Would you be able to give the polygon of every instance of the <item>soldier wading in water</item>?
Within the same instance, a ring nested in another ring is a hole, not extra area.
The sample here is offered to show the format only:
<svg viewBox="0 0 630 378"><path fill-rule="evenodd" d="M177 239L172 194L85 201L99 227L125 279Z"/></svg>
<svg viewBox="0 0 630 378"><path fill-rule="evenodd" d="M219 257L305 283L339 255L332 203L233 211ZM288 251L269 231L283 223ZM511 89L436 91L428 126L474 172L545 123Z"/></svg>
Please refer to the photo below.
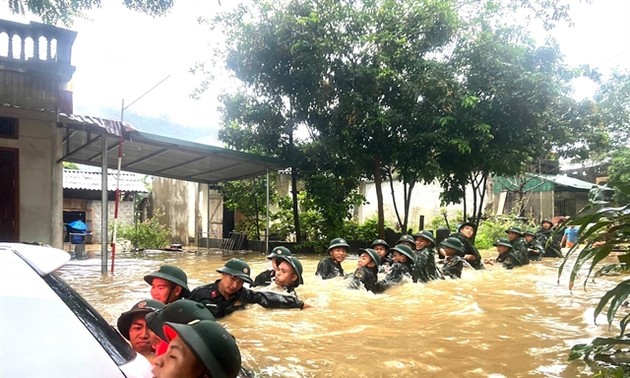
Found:
<svg viewBox="0 0 630 378"><path fill-rule="evenodd" d="M213 283L195 288L192 292L189 299L199 302L205 305L215 318L221 318L237 310L244 309L247 304L255 303L267 308L296 308L301 309L310 307L294 296L271 292L259 291L255 291L242 287L245 282L251 284L252 280L250 276L250 266L243 261L238 259L231 259L224 264L226 265L216 270L221 274L221 278L217 280Z"/></svg>

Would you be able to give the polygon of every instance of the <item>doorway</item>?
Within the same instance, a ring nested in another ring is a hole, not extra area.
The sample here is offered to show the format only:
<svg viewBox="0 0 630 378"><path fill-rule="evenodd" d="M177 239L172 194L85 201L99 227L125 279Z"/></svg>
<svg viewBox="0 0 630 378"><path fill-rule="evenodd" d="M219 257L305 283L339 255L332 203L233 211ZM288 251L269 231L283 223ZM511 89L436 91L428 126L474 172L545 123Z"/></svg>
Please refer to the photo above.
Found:
<svg viewBox="0 0 630 378"><path fill-rule="evenodd" d="M0 148L0 241L4 241L15 242L19 241L19 169L18 159L19 153L19 149Z"/></svg>

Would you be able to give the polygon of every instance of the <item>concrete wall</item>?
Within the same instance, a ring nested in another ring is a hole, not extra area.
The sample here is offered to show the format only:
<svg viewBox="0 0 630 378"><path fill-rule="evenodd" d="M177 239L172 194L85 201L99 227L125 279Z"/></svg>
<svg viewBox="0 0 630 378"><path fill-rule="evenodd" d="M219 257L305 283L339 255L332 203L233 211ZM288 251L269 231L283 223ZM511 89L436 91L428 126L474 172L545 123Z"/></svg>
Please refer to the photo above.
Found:
<svg viewBox="0 0 630 378"><path fill-rule="evenodd" d="M418 231L420 215L424 215L424 220L425 228L429 228L432 218L440 216L440 194L442 190L438 183L426 184L421 184L417 183L414 187L412 194L409 215L408 227ZM368 202L364 205L360 206L355 212L355 216L360 223L370 218L375 218L377 215L377 206L376 187L374 182L366 182L361 184L360 191L365 197ZM393 225L397 224L397 218L395 213L394 204L391 193L391 189L389 181L382 182L384 214L385 220ZM404 205L403 198L404 194L403 189L403 183L396 181L394 183L394 191L396 198L396 205L402 218ZM464 209L462 204L451 204L446 207L449 222L453 223L456 217L458 210L460 212ZM467 191L467 211L470 216L472 213L473 198L472 191Z"/></svg>
<svg viewBox="0 0 630 378"><path fill-rule="evenodd" d="M151 198L153 204L154 214L160 215L160 223L166 226L171 232L172 238L171 242L187 245L195 243L200 232L207 237L208 229L208 185L159 177L153 177Z"/></svg>
<svg viewBox="0 0 630 378"><path fill-rule="evenodd" d="M63 232L62 205L62 165L55 162L61 157L61 138L54 123L45 121L21 118L19 122L18 139L6 139L0 138L0 147L19 149L19 240L24 241L38 241L58 247L62 247Z"/></svg>
<svg viewBox="0 0 630 378"><path fill-rule="evenodd" d="M96 201L92 200L87 202L87 208L92 210L92 215L92 235L91 242L96 244L101 243L101 222L102 216L101 201ZM121 201L119 204L118 214L118 218L117 222L119 226L124 224L131 225L134 221L134 201ZM108 224L113 224L114 219L115 201L108 201ZM107 236L112 239L111 228Z"/></svg>

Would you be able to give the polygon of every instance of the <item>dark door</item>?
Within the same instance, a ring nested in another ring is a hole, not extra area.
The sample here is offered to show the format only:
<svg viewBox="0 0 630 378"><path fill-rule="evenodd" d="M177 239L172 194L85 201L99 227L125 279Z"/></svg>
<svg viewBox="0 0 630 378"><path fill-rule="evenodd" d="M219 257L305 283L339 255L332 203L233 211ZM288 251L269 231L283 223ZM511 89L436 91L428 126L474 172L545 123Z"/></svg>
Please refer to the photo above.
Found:
<svg viewBox="0 0 630 378"><path fill-rule="evenodd" d="M230 209L226 206L224 206L223 209L223 238L230 238L235 226L234 211Z"/></svg>
<svg viewBox="0 0 630 378"><path fill-rule="evenodd" d="M0 148L0 241L19 241L19 213L18 162L18 149L8 149Z"/></svg>

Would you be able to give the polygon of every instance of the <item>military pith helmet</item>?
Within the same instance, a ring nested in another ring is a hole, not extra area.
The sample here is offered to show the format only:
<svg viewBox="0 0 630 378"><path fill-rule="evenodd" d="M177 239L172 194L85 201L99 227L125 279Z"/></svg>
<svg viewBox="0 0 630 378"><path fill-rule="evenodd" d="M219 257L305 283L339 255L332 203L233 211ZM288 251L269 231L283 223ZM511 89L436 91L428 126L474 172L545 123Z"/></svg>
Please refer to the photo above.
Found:
<svg viewBox="0 0 630 378"><path fill-rule="evenodd" d="M462 241L455 237L448 237L440 243L440 246L451 248L459 252L463 253L464 251L464 246L462 242Z"/></svg>
<svg viewBox="0 0 630 378"><path fill-rule="evenodd" d="M218 272L230 275L240 279L252 285L253 281L250 276L251 270L248 264L243 261L239 259L233 258L225 263L225 265L217 270Z"/></svg>
<svg viewBox="0 0 630 378"><path fill-rule="evenodd" d="M286 247L282 246L278 246L273 249L271 253L267 256L267 259L271 259L275 258L279 256L288 256L292 255L291 251Z"/></svg>
<svg viewBox="0 0 630 378"><path fill-rule="evenodd" d="M214 321L206 320L194 320L187 324L180 324L169 322L165 323L163 327L164 332L169 342L177 336L189 347L199 361L204 365L210 376L215 377L224 377L233 378L238 376L241 366L241 355L239 349L233 336L218 323Z"/></svg>
<svg viewBox="0 0 630 378"><path fill-rule="evenodd" d="M508 239L504 238L501 238L499 239L492 244L495 246L504 246L509 248L510 249L514 248L512 246L512 245Z"/></svg>
<svg viewBox="0 0 630 378"><path fill-rule="evenodd" d="M513 232L521 236L523 236L523 231L518 227L513 226L509 228L504 232L508 233Z"/></svg>
<svg viewBox="0 0 630 378"><path fill-rule="evenodd" d="M164 323L169 322L181 324L186 324L194 320L210 320L214 321L215 319L211 312L202 304L198 302L186 299L180 299L169 304L160 310L149 313L145 316L148 327L163 340L167 340L163 332L163 327Z"/></svg>
<svg viewBox="0 0 630 378"><path fill-rule="evenodd" d="M541 226L542 226L546 223L547 223L552 227L553 227L553 223L548 219L543 219L541 222Z"/></svg>
<svg viewBox="0 0 630 378"><path fill-rule="evenodd" d="M523 232L523 236L524 236L528 235L533 236L535 237L536 235L535 231L531 230L525 230L527 231Z"/></svg>
<svg viewBox="0 0 630 378"><path fill-rule="evenodd" d="M370 246L370 248L372 248L377 245L382 245L386 247L388 249L390 248L388 244L385 240L381 239L375 239Z"/></svg>
<svg viewBox="0 0 630 378"><path fill-rule="evenodd" d="M129 332L130 327L134 317L138 314L146 314L163 309L165 306L163 303L153 299L146 299L137 303L128 311L122 313L119 317L117 321L117 327L120 333L128 340L130 339Z"/></svg>
<svg viewBox="0 0 630 378"><path fill-rule="evenodd" d="M286 261L293 269L295 273L298 277L298 282L293 286L296 287L300 285L298 284L302 284L304 283L302 275L303 271L303 268L301 262L294 256L280 256L280 254L277 258L276 263L278 266L281 261Z"/></svg>
<svg viewBox="0 0 630 378"><path fill-rule="evenodd" d="M331 250L335 248L341 247L346 249L347 250L351 249L349 244L348 244L344 238L336 238L332 240L331 241L327 250L329 254Z"/></svg>
<svg viewBox="0 0 630 378"><path fill-rule="evenodd" d="M421 238L425 239L429 241L430 241L434 246L435 242L434 238L431 232L427 230L423 230L413 235L415 239L416 238Z"/></svg>
<svg viewBox="0 0 630 378"><path fill-rule="evenodd" d="M402 254L406 256L411 263L415 263L413 252L409 246L402 244L397 244L396 246L391 248L392 251L397 251Z"/></svg>
<svg viewBox="0 0 630 378"><path fill-rule="evenodd" d="M187 276L185 272L180 268L176 266L168 265L162 265L157 271L148 275L144 276L144 281L151 285L154 278L160 278L166 280L175 284L182 288L182 296L187 296L191 293L187 286Z"/></svg>
<svg viewBox="0 0 630 378"><path fill-rule="evenodd" d="M359 249L360 253L361 254L366 252L377 266L380 265L380 258L378 254L374 249L370 248L361 248L363 249Z"/></svg>
<svg viewBox="0 0 630 378"><path fill-rule="evenodd" d="M398 239L396 243L399 244L403 242L408 242L414 244L415 244L415 240L413 236L406 234L404 234Z"/></svg>
<svg viewBox="0 0 630 378"><path fill-rule="evenodd" d="M457 228L457 232L460 232L463 227L465 226L469 226L473 228L474 231L476 228L474 223L470 222L464 222L460 224L459 224Z"/></svg>

